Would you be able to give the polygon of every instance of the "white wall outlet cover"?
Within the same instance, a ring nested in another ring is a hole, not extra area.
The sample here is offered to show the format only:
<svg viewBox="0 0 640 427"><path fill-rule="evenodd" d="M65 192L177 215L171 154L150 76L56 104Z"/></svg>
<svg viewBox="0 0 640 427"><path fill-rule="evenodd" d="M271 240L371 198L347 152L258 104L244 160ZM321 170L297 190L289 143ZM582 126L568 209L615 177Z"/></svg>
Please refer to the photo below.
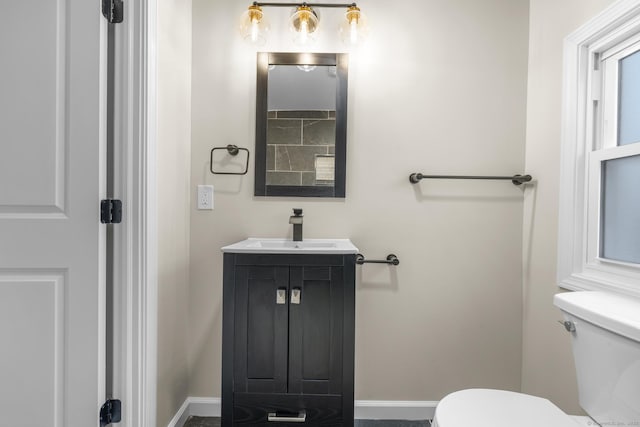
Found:
<svg viewBox="0 0 640 427"><path fill-rule="evenodd" d="M200 210L214 210L214 189L213 185L197 185L197 208Z"/></svg>

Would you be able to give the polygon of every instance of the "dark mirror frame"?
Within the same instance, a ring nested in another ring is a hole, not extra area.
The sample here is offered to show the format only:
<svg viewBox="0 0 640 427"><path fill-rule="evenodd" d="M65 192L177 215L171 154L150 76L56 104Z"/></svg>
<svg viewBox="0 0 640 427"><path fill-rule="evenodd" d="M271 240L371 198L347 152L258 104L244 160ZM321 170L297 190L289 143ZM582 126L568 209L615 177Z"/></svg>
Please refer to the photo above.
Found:
<svg viewBox="0 0 640 427"><path fill-rule="evenodd" d="M348 76L348 54L340 53L267 53L259 52L257 59L256 114L255 161L255 177L254 196L261 196L331 197L336 198L345 198L346 158L347 110ZM336 124L335 147L335 165L334 186L279 186L266 184L266 165L268 110L268 71L269 65L313 65L336 66Z"/></svg>

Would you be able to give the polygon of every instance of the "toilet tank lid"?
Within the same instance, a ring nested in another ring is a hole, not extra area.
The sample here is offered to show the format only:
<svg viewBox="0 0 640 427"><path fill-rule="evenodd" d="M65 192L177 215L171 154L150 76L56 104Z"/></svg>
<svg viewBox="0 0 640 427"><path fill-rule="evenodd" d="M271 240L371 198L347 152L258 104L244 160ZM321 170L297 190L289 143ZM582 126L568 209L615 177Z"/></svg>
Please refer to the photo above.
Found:
<svg viewBox="0 0 640 427"><path fill-rule="evenodd" d="M640 342L640 299L628 296L598 291L576 291L556 294L554 298L554 304L562 310L586 321L636 341Z"/></svg>

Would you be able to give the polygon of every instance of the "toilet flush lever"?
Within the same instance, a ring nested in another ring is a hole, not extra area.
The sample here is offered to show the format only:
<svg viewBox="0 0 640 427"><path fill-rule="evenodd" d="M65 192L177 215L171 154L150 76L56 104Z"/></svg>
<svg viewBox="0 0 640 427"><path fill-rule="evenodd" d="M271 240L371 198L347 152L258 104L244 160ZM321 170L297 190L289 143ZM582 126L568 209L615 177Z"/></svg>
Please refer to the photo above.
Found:
<svg viewBox="0 0 640 427"><path fill-rule="evenodd" d="M570 321L566 321L558 320L558 323L562 324L567 331L570 332L575 332L576 330L576 326L574 322Z"/></svg>

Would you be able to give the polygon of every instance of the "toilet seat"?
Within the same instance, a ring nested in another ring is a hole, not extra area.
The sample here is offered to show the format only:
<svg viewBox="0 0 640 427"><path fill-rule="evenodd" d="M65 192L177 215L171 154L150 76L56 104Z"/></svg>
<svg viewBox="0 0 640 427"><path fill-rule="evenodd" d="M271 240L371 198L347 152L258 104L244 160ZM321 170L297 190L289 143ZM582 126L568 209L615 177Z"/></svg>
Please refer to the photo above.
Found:
<svg viewBox="0 0 640 427"><path fill-rule="evenodd" d="M468 389L455 392L448 395L440 401L436 408L432 427L578 427L578 423L553 404L549 400L520 393L501 390L483 389Z"/></svg>

